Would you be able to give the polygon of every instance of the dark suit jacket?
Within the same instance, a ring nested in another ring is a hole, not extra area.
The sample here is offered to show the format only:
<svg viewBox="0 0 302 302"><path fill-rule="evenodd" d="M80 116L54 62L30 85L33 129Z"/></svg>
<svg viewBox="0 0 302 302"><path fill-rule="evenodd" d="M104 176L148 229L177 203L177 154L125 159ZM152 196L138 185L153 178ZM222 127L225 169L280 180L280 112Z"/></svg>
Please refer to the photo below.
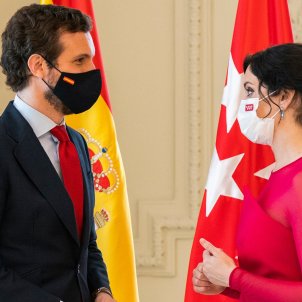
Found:
<svg viewBox="0 0 302 302"><path fill-rule="evenodd" d="M110 287L105 265L101 253L97 247L93 218L94 198L94 188L87 146L82 136L71 128L67 128L69 134L78 151L82 167L84 187L84 217L82 243L78 238L72 203L61 180L29 124L15 108L11 102L6 109L0 119L0 302L57 302L61 300L65 302L91 302L91 292L100 287Z"/></svg>

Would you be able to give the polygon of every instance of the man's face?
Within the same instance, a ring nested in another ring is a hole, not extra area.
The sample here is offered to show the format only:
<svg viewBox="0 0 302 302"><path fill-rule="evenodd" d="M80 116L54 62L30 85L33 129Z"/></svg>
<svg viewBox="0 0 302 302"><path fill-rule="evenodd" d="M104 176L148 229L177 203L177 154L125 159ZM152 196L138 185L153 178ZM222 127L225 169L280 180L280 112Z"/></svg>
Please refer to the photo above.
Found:
<svg viewBox="0 0 302 302"><path fill-rule="evenodd" d="M90 33L76 32L77 33L63 32L60 37L59 42L62 45L63 49L62 53L59 56L56 61L56 66L61 72L76 73L80 73L89 71L95 69L94 64L92 60L95 54L95 50L92 39ZM61 101L60 99L56 97L50 89L45 92L45 97L49 103L53 105L56 110L66 115L72 113ZM47 81L51 87L55 87L56 84L60 76L60 72L54 68L50 68Z"/></svg>
<svg viewBox="0 0 302 302"><path fill-rule="evenodd" d="M75 33L63 32L60 37L59 42L63 47L63 51L57 59L56 64L58 69L65 72L76 73L86 72L95 69L95 67L92 60L95 53L95 51L91 35L88 33L79 32Z"/></svg>

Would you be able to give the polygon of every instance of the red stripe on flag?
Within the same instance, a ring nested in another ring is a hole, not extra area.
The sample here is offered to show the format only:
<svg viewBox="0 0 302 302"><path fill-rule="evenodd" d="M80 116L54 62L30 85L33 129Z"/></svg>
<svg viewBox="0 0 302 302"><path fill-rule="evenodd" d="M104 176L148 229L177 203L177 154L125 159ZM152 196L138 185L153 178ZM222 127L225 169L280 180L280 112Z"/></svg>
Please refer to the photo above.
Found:
<svg viewBox="0 0 302 302"><path fill-rule="evenodd" d="M251 54L273 45L285 43L293 41L293 37L290 22L287 0L243 0L239 1L233 35L231 51L235 65L239 73L243 72L242 64L243 60L247 54Z"/></svg>

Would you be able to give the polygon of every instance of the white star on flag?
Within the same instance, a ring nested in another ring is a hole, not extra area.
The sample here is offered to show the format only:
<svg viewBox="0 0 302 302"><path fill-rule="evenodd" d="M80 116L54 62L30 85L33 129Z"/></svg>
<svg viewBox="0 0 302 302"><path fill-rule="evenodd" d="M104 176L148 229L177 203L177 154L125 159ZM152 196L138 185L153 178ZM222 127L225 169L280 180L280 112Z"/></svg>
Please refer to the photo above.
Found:
<svg viewBox="0 0 302 302"><path fill-rule="evenodd" d="M268 166L263 169L258 171L255 173L254 174L255 176L266 179L269 179L270 176L272 171L273 170L275 166L275 161L274 163Z"/></svg>
<svg viewBox="0 0 302 302"><path fill-rule="evenodd" d="M234 172L244 155L244 153L222 160L219 159L217 151L215 146L214 150L210 168L207 182L206 187L207 192L206 199L206 216L208 216L212 210L216 203L220 195L231 197L238 199L243 199L243 194L237 185L232 176Z"/></svg>
<svg viewBox="0 0 302 302"><path fill-rule="evenodd" d="M230 56L228 68L228 79L231 79L231 81L228 80L228 82L224 89L222 100L222 104L226 106L227 110L226 115L227 128L227 132L228 134L233 125L237 117L238 108L240 103L240 91L239 87L241 87L241 82L242 76L238 72L232 58L232 57L231 53Z"/></svg>

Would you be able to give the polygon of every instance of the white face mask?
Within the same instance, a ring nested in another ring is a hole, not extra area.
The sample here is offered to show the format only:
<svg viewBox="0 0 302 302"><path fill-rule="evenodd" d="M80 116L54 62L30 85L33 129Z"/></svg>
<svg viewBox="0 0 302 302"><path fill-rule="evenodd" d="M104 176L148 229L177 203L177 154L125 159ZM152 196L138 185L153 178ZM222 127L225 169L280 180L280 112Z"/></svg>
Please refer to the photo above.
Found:
<svg viewBox="0 0 302 302"><path fill-rule="evenodd" d="M274 117L279 113L280 109L271 117L261 118L258 117L256 111L258 107L260 101L261 101L268 97L267 95L265 98L259 100L259 98L253 98L242 100L240 104L237 118L238 120L241 131L248 139L255 143L266 145L272 145L273 140L274 128ZM273 92L268 95L274 94Z"/></svg>

